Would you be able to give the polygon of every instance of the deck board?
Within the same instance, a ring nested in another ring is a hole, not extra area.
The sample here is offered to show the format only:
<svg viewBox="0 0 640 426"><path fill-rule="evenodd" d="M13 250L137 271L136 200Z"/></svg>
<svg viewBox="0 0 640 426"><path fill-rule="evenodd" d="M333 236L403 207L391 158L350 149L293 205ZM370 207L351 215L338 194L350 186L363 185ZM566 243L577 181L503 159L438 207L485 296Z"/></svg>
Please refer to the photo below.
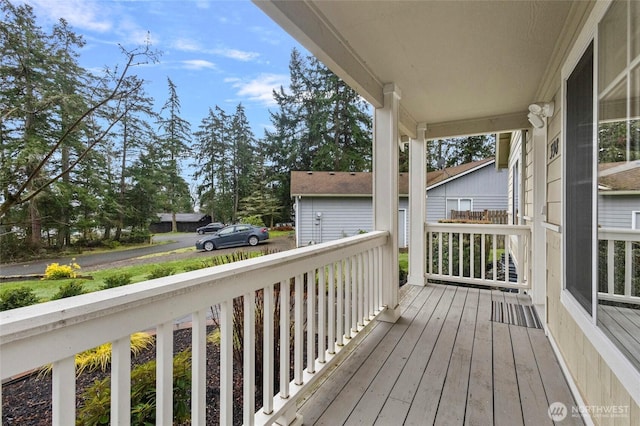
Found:
<svg viewBox="0 0 640 426"><path fill-rule="evenodd" d="M404 334L415 317L420 311L430 292L423 291L418 294L409 307L405 310L400 318L389 330L375 349L360 366L341 390L339 398L335 398L320 417L314 424L323 425L329 425L344 424L353 409L369 386L384 363Z"/></svg>
<svg viewBox="0 0 640 426"><path fill-rule="evenodd" d="M484 291L479 294L478 310L473 346L466 405L466 412L465 425L478 426L493 424L493 383L492 364L488 361L493 358L491 309L491 292Z"/></svg>
<svg viewBox="0 0 640 426"><path fill-rule="evenodd" d="M467 293L467 289L463 287L458 287L456 293L448 311L447 315L430 360L422 375L422 379L404 424L415 425L434 424L435 417L440 403L440 399L445 380L448 367L461 317L460 313L464 305Z"/></svg>
<svg viewBox="0 0 640 426"><path fill-rule="evenodd" d="M464 308L450 361L441 397L441 403L434 424L446 426L453 424L462 424L464 420L469 380L469 375L477 315L479 290L475 289L469 289L465 302Z"/></svg>
<svg viewBox="0 0 640 426"><path fill-rule="evenodd" d="M542 330L490 321L492 300L530 305L529 297L495 291L443 285L430 285L423 288L411 288L401 297L402 315L396 324L378 323L362 341L299 408L306 424L328 424L427 425L431 424L454 425L528 424L535 425L553 424L546 413L550 402L562 402L569 407L575 404L551 347ZM583 424L580 418L566 418L566 424Z"/></svg>

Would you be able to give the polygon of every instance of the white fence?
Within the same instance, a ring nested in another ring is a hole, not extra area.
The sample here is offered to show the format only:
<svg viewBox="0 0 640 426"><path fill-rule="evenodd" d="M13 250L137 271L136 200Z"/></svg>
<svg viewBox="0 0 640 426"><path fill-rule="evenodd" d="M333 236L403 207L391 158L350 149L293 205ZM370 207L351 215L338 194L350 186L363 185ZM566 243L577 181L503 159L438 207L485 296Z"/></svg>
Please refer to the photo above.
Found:
<svg viewBox="0 0 640 426"><path fill-rule="evenodd" d="M640 293L634 287L634 280L640 280L640 263L636 258L634 272L634 255L639 257L640 245L640 231L636 230L600 228L598 232L598 238L602 244L606 244L606 250L599 250L600 262L600 267L606 271L606 283L599 286L598 298L602 300L640 305ZM616 280L616 273L623 278ZM623 266L623 270L616 268L616 266Z"/></svg>
<svg viewBox="0 0 640 426"><path fill-rule="evenodd" d="M211 424L213 419L206 419L206 337L207 315L212 306L220 306L220 424L232 424L233 384L233 361L232 308L234 299L242 297L244 306L243 373L243 424L269 424L277 420L286 423L295 417L296 397L316 380L320 372L329 366L341 350L366 324L384 310L382 272L385 257L383 248L388 238L388 232L376 232L216 267L186 273L0 313L1 380L52 363L52 401L54 425L72 425L76 423L75 355L106 342L112 342L111 386L111 425L126 425L130 423L130 381L131 370L130 335L135 332L154 329L156 333L157 378L156 383L157 409L156 424L172 425L173 389L172 355L174 319L192 315L192 364L191 425ZM263 408L255 410L255 315L254 301L257 293L264 299L264 312L274 312L274 286L279 292L281 306L291 309L280 309L279 330L275 329L273 315L263 315ZM280 393L274 396L274 342L277 338L279 332L280 366L293 366L294 380L289 381L289 367L280 368ZM307 363L303 366L305 342Z"/></svg>
<svg viewBox="0 0 640 426"><path fill-rule="evenodd" d="M531 233L530 226L469 224L434 224L428 223L425 228L426 236L426 279L507 288L530 289L528 269L530 264L530 249Z"/></svg>

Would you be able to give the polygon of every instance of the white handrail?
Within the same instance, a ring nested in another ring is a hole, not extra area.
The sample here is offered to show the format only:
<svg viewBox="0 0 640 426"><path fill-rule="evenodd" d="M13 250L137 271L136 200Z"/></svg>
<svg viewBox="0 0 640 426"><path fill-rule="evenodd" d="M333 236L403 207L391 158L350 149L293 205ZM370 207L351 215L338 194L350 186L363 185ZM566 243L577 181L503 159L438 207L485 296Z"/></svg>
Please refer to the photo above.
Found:
<svg viewBox="0 0 640 426"><path fill-rule="evenodd" d="M598 298L602 300L640 305L640 294L632 294L633 274L633 244L640 244L640 230L633 230L617 228L600 228L598 231L598 240L607 242L606 255L606 268L607 274L606 291L598 291ZM615 259L617 251L618 256L623 255L623 266L624 270L623 277L623 289L622 293L616 291L615 273L616 265ZM622 253L615 248L617 242L623 243L623 248Z"/></svg>
<svg viewBox="0 0 640 426"><path fill-rule="evenodd" d="M427 223L425 227L427 248L427 259L426 278L432 280L509 288L530 289L529 279L531 230L529 225L467 224L441 223L437 224ZM504 251L505 257L503 268L503 278L498 275L498 251ZM515 282L510 279L509 266L512 261L516 270ZM479 255L479 266L475 261Z"/></svg>
<svg viewBox="0 0 640 426"><path fill-rule="evenodd" d="M0 350L2 354L0 378L4 380L52 362L54 382L53 416L67 424L75 423L75 386L64 386L75 382L73 358L76 354L107 342L114 342L114 368L112 382L119 383L128 380L130 372L126 369L129 335L137 331L156 329L158 334L157 399L163 403L158 412L159 418L171 418L171 390L170 365L172 359L166 355L171 345L170 324L177 318L191 315L193 320L192 375L192 422L204 424L206 383L203 373L206 367L205 335L206 311L212 306L220 304L221 342L220 367L221 423L230 422L232 361L231 306L234 298L243 297L245 305L244 357L245 399L254 401L255 360L253 356L255 343L253 302L256 291L265 290L265 307L273 306L272 285L279 284L286 294L280 299L284 306L289 307L289 281L296 280L294 318L290 318L289 309L281 309L281 336L289 342L289 337L293 337L296 377L293 383L281 383L281 394L272 396L263 409L254 414L253 402L245 404L244 419L246 423L271 423L294 407L296 396L314 381L349 341L366 324L384 310L383 306L374 306L366 301L376 300L383 284L378 274L374 282L369 282L370 275L365 272L374 266L369 260L374 258L383 261L380 248L388 242L388 232L375 231L369 233L229 264L180 274L0 313ZM322 328L322 342L316 347L307 347L313 355L304 371L301 364L304 335L302 331L304 303L302 295L302 279L305 273L313 296L307 300L308 322L322 321L315 328L311 326L308 336L312 341L316 330ZM112 406L112 418L128 423L129 411L127 386L115 385ZM265 385L272 390L274 374L266 367ZM265 358L273 361L273 344L264 344ZM273 324L270 318L265 323L265 336L274 336ZM324 328L329 328L336 341L325 345ZM346 307L354 307L355 316L345 323ZM314 290L316 276L322 277L316 291L326 293L316 298ZM295 321L295 336L288 336L291 319ZM281 350L281 360L289 364L289 352ZM341 274L344 263L351 268L351 276ZM325 322L324 310L330 310L332 323ZM325 276L336 279L337 283L326 283ZM326 305L327 299L336 305Z"/></svg>

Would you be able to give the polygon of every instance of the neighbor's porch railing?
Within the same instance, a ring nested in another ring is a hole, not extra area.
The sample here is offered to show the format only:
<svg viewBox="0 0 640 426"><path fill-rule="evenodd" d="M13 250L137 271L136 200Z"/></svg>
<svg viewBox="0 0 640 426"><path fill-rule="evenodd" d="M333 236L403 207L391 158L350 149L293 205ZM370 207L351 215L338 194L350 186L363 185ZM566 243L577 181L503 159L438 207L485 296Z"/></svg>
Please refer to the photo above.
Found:
<svg viewBox="0 0 640 426"><path fill-rule="evenodd" d="M604 300L612 302L619 302L640 305L640 230L599 228L598 232L599 246L599 267L601 271L598 295L599 300Z"/></svg>
<svg viewBox="0 0 640 426"><path fill-rule="evenodd" d="M206 336L207 314L214 305L220 305L220 424L232 424L233 398L233 360L232 311L234 298L242 298L244 303L243 420L245 424L267 424L277 421L287 423L295 417L296 397L315 381L352 337L383 310L382 266L386 261L383 248L388 238L388 232L376 231L366 234L211 268L181 274L0 313L1 380L52 362L52 391L53 425L73 425L76 421L76 389L74 359L76 354L107 342L112 342L111 387L111 424L126 425L130 423L130 334L155 328L157 369L157 424L170 425L173 419L172 360L174 320L190 314L192 321L192 362L191 425L211 424L213 419L206 419ZM264 315L263 407L255 412L255 315L255 298L258 291L264 298L264 312L274 312L274 286L278 287L281 305L292 309L280 309L280 329L275 331L273 315ZM280 355L280 393L274 396L274 342L278 337L279 332ZM294 380L290 381L289 366L293 366ZM305 343L307 363L303 365ZM293 355L290 360L290 343Z"/></svg>
<svg viewBox="0 0 640 426"><path fill-rule="evenodd" d="M530 264L530 250L531 232L529 226L515 225L471 224L435 224L427 223L425 228L426 236L426 279L433 280L508 288L530 289L528 269Z"/></svg>

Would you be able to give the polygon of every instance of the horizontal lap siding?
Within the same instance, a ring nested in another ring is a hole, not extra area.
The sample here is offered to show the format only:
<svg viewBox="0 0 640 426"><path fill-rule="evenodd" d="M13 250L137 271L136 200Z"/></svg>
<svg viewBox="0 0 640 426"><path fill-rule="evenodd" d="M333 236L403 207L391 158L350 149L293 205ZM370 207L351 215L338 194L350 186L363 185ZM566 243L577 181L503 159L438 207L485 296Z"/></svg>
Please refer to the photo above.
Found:
<svg viewBox="0 0 640 426"><path fill-rule="evenodd" d="M473 211L492 210L506 210L508 206L508 195L507 191L508 175L506 171L497 172L492 164L481 169L442 185L428 190L427 195L427 222L434 223L447 217L446 199L469 198L473 200Z"/></svg>
<svg viewBox="0 0 640 426"><path fill-rule="evenodd" d="M362 231L368 232L373 230L373 218L372 199L367 197L302 197L298 203L298 209L296 213L299 217L297 233L300 246L330 241L355 235ZM399 200L399 209L408 209L406 197ZM316 220L317 213L321 213L320 221ZM407 227L408 225L408 213L407 215Z"/></svg>
<svg viewBox="0 0 640 426"><path fill-rule="evenodd" d="M611 196L598 196L598 225L607 228L623 228L630 229L632 226L632 211L640 211L640 196L623 195Z"/></svg>

